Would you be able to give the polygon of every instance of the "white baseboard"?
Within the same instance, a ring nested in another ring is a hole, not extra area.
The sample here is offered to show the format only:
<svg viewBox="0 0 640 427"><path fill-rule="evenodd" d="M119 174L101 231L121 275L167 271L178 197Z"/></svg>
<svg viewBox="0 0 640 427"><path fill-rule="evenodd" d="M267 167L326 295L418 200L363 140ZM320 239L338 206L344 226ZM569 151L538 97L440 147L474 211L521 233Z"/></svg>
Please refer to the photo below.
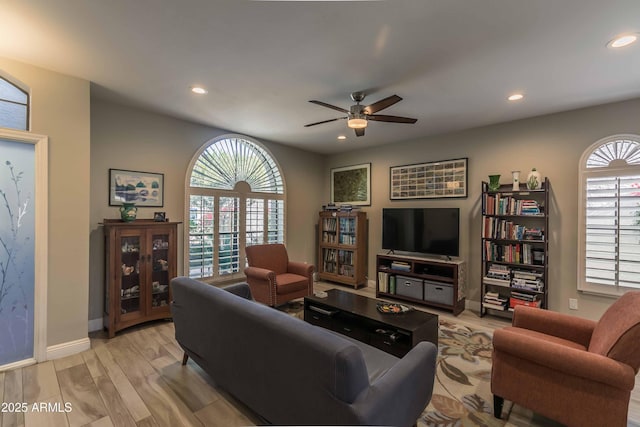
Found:
<svg viewBox="0 0 640 427"><path fill-rule="evenodd" d="M102 330L103 326L103 318L96 318L98 319L93 319L89 320L88 325L88 332L92 332Z"/></svg>
<svg viewBox="0 0 640 427"><path fill-rule="evenodd" d="M79 353L86 350L90 349L90 339L87 337L81 339L64 343L53 345L47 347L47 360L52 360L61 358Z"/></svg>
<svg viewBox="0 0 640 427"><path fill-rule="evenodd" d="M474 311L479 312L481 309L480 302L478 301L472 301L467 299L466 301L465 299L465 308Z"/></svg>

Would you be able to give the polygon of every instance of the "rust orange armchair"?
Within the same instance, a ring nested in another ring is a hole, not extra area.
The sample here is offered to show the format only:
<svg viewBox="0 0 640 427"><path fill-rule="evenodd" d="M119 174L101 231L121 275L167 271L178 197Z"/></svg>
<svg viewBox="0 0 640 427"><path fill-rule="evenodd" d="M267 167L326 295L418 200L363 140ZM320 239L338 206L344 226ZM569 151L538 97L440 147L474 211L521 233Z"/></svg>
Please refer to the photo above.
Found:
<svg viewBox="0 0 640 427"><path fill-rule="evenodd" d="M245 249L249 266L244 271L254 299L270 306L277 306L294 299L313 294L313 265L300 262L290 261L284 244L265 244L249 246Z"/></svg>
<svg viewBox="0 0 640 427"><path fill-rule="evenodd" d="M494 396L494 415L499 418L502 410L503 400L506 399L568 426L626 426L630 395L640 366L640 290L626 293L610 306L598 322L540 309L521 306L516 307L511 327L505 327L494 332L491 389Z"/></svg>

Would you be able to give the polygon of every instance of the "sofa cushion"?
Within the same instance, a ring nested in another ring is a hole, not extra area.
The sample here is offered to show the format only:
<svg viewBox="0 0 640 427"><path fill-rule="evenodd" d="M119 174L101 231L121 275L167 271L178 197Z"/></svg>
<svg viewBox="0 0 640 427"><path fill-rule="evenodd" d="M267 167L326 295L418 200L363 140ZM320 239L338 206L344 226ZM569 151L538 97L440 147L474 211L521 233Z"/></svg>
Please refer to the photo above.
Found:
<svg viewBox="0 0 640 427"><path fill-rule="evenodd" d="M626 293L610 306L597 323L593 333L589 347L590 352L601 354L631 366L637 373L640 366L640 352L637 348L640 337L640 313L637 308L640 304L640 291L632 291Z"/></svg>
<svg viewBox="0 0 640 427"><path fill-rule="evenodd" d="M309 285L309 281L306 277L295 274L289 273L285 273L276 275L276 292L279 294L286 294L306 289Z"/></svg>
<svg viewBox="0 0 640 427"><path fill-rule="evenodd" d="M377 348L371 346L362 342L336 332L332 332L351 342L361 350L366 367L370 384L372 384L381 377L398 362L398 358Z"/></svg>

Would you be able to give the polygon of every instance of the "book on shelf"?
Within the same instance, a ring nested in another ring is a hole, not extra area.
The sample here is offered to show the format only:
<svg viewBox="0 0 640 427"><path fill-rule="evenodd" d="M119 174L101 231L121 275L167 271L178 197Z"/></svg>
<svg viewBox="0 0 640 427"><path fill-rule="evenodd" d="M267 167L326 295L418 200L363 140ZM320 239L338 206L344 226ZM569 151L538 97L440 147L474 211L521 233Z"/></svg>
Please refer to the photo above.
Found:
<svg viewBox="0 0 640 427"><path fill-rule="evenodd" d="M518 199L506 194L491 194L483 193L484 215L522 215L526 216L530 215L539 216L543 215L542 207L536 200L528 199Z"/></svg>
<svg viewBox="0 0 640 427"><path fill-rule="evenodd" d="M496 310L500 310L502 311L506 310L509 301L508 297L501 296L498 292L486 292L483 298L483 306Z"/></svg>
<svg viewBox="0 0 640 427"><path fill-rule="evenodd" d="M530 301L522 300L518 298L511 297L509 301L509 308L513 309L514 308L519 305L522 305L531 307L540 308L541 304L541 301L539 300Z"/></svg>
<svg viewBox="0 0 640 427"><path fill-rule="evenodd" d="M393 261L391 264L391 269L403 271L410 271L411 267L409 263L398 261Z"/></svg>
<svg viewBox="0 0 640 427"><path fill-rule="evenodd" d="M509 287L511 282L507 279L500 279L487 276L486 275L483 279L483 283L490 285L494 285L498 286Z"/></svg>
<svg viewBox="0 0 640 427"><path fill-rule="evenodd" d="M379 287L378 288L379 292L389 293L389 273L388 273L380 271L378 273L378 283Z"/></svg>
<svg viewBox="0 0 640 427"><path fill-rule="evenodd" d="M395 294L396 292L396 276L394 275L390 275L389 280L389 293L391 294Z"/></svg>

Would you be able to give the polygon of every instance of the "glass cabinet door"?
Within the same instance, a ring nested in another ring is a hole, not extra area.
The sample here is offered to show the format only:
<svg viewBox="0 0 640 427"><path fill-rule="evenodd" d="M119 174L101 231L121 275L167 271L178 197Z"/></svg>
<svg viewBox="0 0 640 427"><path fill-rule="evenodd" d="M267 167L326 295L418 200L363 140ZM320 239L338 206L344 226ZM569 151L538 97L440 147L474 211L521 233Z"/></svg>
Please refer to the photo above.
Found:
<svg viewBox="0 0 640 427"><path fill-rule="evenodd" d="M121 267L120 280L120 317L125 316L130 313L137 313L141 311L141 278L140 271L141 253L141 236L122 236L120 239L120 258L119 263Z"/></svg>
<svg viewBox="0 0 640 427"><path fill-rule="evenodd" d="M167 309L170 300L169 291L169 279L170 281L169 259L170 235L166 233L153 233L151 243L152 254L151 261L151 310L158 308Z"/></svg>

